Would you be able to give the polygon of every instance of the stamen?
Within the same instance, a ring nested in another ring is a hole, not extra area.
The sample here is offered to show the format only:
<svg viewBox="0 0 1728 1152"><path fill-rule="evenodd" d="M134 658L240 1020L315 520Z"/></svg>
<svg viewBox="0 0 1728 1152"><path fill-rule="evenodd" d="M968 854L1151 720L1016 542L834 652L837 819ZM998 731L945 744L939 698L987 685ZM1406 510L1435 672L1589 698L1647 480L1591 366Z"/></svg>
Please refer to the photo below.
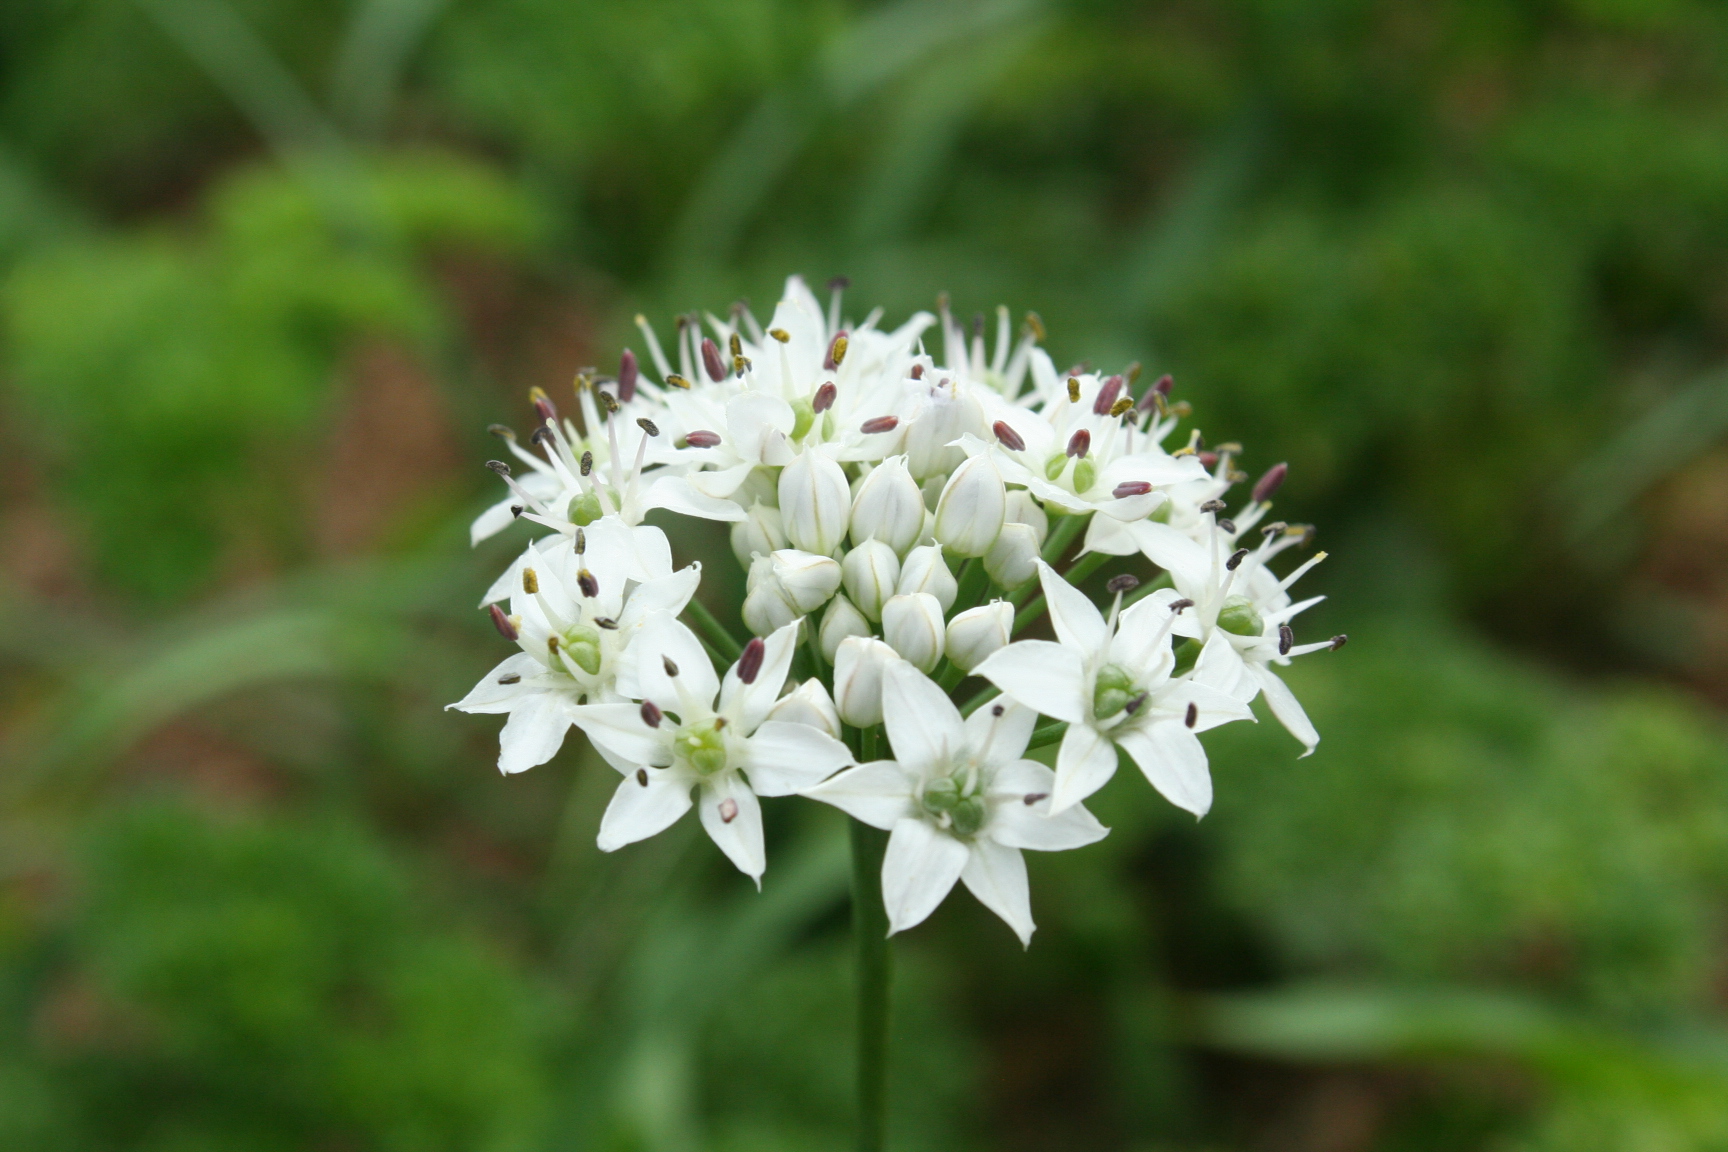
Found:
<svg viewBox="0 0 1728 1152"><path fill-rule="evenodd" d="M993 425L993 431L1000 443L1011 451L1023 451L1026 446L1022 437L1005 421L998 420Z"/></svg>
<svg viewBox="0 0 1728 1152"><path fill-rule="evenodd" d="M602 407L608 416L615 414L619 409L620 405L616 398L604 390L599 390L597 393Z"/></svg>
<svg viewBox="0 0 1728 1152"><path fill-rule="evenodd" d="M1080 386L1077 378L1071 375L1067 382L1067 392L1069 401L1076 404L1080 401Z"/></svg>
<svg viewBox="0 0 1728 1152"><path fill-rule="evenodd" d="M1272 537L1286 532L1288 526L1284 521L1279 521L1265 526L1260 529L1262 535L1269 539Z"/></svg>
<svg viewBox="0 0 1728 1152"><path fill-rule="evenodd" d="M539 593L539 584L536 570L531 567L525 567L522 571L522 584L523 590L526 594L533 595Z"/></svg>
<svg viewBox="0 0 1728 1152"><path fill-rule="evenodd" d="M1270 468L1256 483L1252 491L1252 498L1255 503L1264 503L1275 493L1284 481L1288 473L1288 463L1279 463Z"/></svg>
<svg viewBox="0 0 1728 1152"><path fill-rule="evenodd" d="M648 775L645 769L639 768L636 773L635 777L639 785L644 788L648 787L649 782Z"/></svg>
<svg viewBox="0 0 1728 1152"><path fill-rule="evenodd" d="M1047 337L1045 326L1039 314L1033 311L1028 311L1024 318L1024 324L1037 342L1043 342Z"/></svg>
<svg viewBox="0 0 1728 1152"><path fill-rule="evenodd" d="M578 584L581 594L586 598L596 598L599 591L598 581L588 569L582 568L578 574Z"/></svg>
<svg viewBox="0 0 1728 1152"><path fill-rule="evenodd" d="M1294 643L1294 637L1293 630L1289 624L1279 626L1279 640L1278 651L1281 656L1288 655Z"/></svg>
<svg viewBox="0 0 1728 1152"><path fill-rule="evenodd" d="M660 708L651 700L643 700L640 709L640 715L643 721L651 728L658 728L662 722L663 714Z"/></svg>
<svg viewBox="0 0 1728 1152"><path fill-rule="evenodd" d="M1221 500L1213 499L1205 502L1200 506L1199 511L1204 514L1215 514L1224 511L1227 505Z"/></svg>
<svg viewBox="0 0 1728 1152"><path fill-rule="evenodd" d="M911 378L915 380L921 380L924 374L924 365L920 364L913 364L910 374Z"/></svg>
<svg viewBox="0 0 1728 1152"><path fill-rule="evenodd" d="M520 682L521 678L520 674L514 673L510 673L498 678L498 683L504 685L512 685Z"/></svg>
<svg viewBox="0 0 1728 1152"><path fill-rule="evenodd" d="M834 403L837 397L837 386L831 381L825 383L817 389L812 401L812 409L814 413L820 414L828 410Z"/></svg>
<svg viewBox="0 0 1728 1152"><path fill-rule="evenodd" d="M691 388L690 382L683 376L677 373L670 373L665 378L665 383L669 386L687 390Z"/></svg>
<svg viewBox="0 0 1728 1152"><path fill-rule="evenodd" d="M1188 705L1184 721L1186 727L1192 729L1196 726L1198 718L1198 710L1197 703L1191 701Z"/></svg>
<svg viewBox="0 0 1728 1152"><path fill-rule="evenodd" d="M1129 413L1134 407L1134 402L1130 397L1124 396L1115 401L1111 406L1108 414L1113 417L1121 417Z"/></svg>
<svg viewBox="0 0 1728 1152"><path fill-rule="evenodd" d="M639 376L639 367L636 356L631 349L627 348L621 353L618 380L618 391L620 400L627 403L634 398Z"/></svg>
<svg viewBox="0 0 1728 1152"><path fill-rule="evenodd" d="M518 640L520 636L519 627L514 619L506 615L502 609L496 604L491 604L488 608L491 619L496 629L503 638L513 642Z"/></svg>
<svg viewBox="0 0 1728 1152"><path fill-rule="evenodd" d="M716 446L722 441L718 433L707 430L695 430L686 435L685 442L689 447L700 448L710 448Z"/></svg>
<svg viewBox="0 0 1728 1152"><path fill-rule="evenodd" d="M781 344L785 344L789 342L790 336L786 330L779 328L771 328L767 330L767 334Z"/></svg>
<svg viewBox="0 0 1728 1152"><path fill-rule="evenodd" d="M1066 447L1066 455L1070 457L1083 458L1090 452L1091 437L1089 431L1085 429L1080 429L1073 434Z"/></svg>
<svg viewBox="0 0 1728 1152"><path fill-rule="evenodd" d="M1123 594L1136 588L1140 583L1139 579L1131 574L1124 573L1113 577L1109 580L1106 587L1108 592L1113 595Z"/></svg>
<svg viewBox="0 0 1728 1152"><path fill-rule="evenodd" d="M677 677L679 674L679 670L676 664L670 657L663 655L662 659L663 663L663 669L669 677Z"/></svg>
<svg viewBox="0 0 1728 1152"><path fill-rule="evenodd" d="M1250 553L1250 549L1245 548L1236 550L1226 562L1225 567L1227 571L1233 572L1239 567L1242 562Z"/></svg>
<svg viewBox="0 0 1728 1152"><path fill-rule="evenodd" d="M719 804L718 811L723 823L729 824L736 819L739 811L738 805L734 799L728 797Z"/></svg>
<svg viewBox="0 0 1728 1152"><path fill-rule="evenodd" d="M582 455L580 462L580 473L583 477L587 477L591 473L593 465L593 455L592 451L585 450Z"/></svg>
<svg viewBox="0 0 1728 1152"><path fill-rule="evenodd" d="M1100 388L1093 405L1093 411L1095 415L1106 415L1110 412L1124 385L1123 378L1118 375L1109 377Z"/></svg>
<svg viewBox="0 0 1728 1152"><path fill-rule="evenodd" d="M1151 492L1153 487L1151 483L1146 481L1124 481L1116 486L1113 490L1113 497L1120 499L1147 494Z"/></svg>
<svg viewBox="0 0 1728 1152"><path fill-rule="evenodd" d="M496 423L488 426L488 433L507 442L515 442L516 434L513 429L505 425Z"/></svg>
<svg viewBox="0 0 1728 1152"><path fill-rule="evenodd" d="M1049 793L1028 793L1023 798L1023 802L1026 806L1030 807L1049 797Z"/></svg>
<svg viewBox="0 0 1728 1152"><path fill-rule="evenodd" d="M898 424L898 416L886 415L864 421L860 430L866 434L876 434L888 432L894 430Z"/></svg>
<svg viewBox="0 0 1728 1152"><path fill-rule="evenodd" d="M703 365L711 379L717 383L723 381L727 374L727 369L720 356L718 347L711 338L705 337L701 341L700 354Z"/></svg>
<svg viewBox="0 0 1728 1152"><path fill-rule="evenodd" d="M530 389L530 398L536 410L542 421L557 421L557 410L543 389L536 387Z"/></svg>
<svg viewBox="0 0 1728 1152"><path fill-rule="evenodd" d="M1169 608L1172 613L1178 615L1188 608L1194 607L1196 602L1191 599L1184 598L1173 601L1169 604Z"/></svg>
<svg viewBox="0 0 1728 1152"><path fill-rule="evenodd" d="M747 644L740 656L736 668L739 680L745 684L753 684L757 678L762 666L765 655L765 645L761 637L755 637Z"/></svg>
<svg viewBox="0 0 1728 1152"><path fill-rule="evenodd" d="M1345 634L1339 634L1330 639L1330 649L1334 651L1342 648L1348 641L1348 636Z"/></svg>
<svg viewBox="0 0 1728 1152"><path fill-rule="evenodd" d="M620 627L617 621L609 617L597 617L592 621L596 627L607 630L616 630Z"/></svg>
<svg viewBox="0 0 1728 1152"><path fill-rule="evenodd" d="M648 346L650 355L663 379L670 374L670 367L653 329L649 324L645 316L638 313L634 318L634 322L643 334Z"/></svg>
<svg viewBox="0 0 1728 1152"><path fill-rule="evenodd" d="M574 543L575 551L578 555L584 554L586 550L586 542L585 531L579 526L576 531Z"/></svg>
<svg viewBox="0 0 1728 1152"><path fill-rule="evenodd" d="M999 718L1004 715L1005 709L1002 704L998 703L992 706L991 713L993 717Z"/></svg>
<svg viewBox="0 0 1728 1152"><path fill-rule="evenodd" d="M1237 532L1237 526L1233 520L1228 518L1220 518L1217 522L1217 527L1222 531L1230 535L1235 535Z"/></svg>
<svg viewBox="0 0 1728 1152"><path fill-rule="evenodd" d="M825 371L836 371L844 361L849 342L848 333L843 330L836 333L831 342L825 358L823 367Z"/></svg>
<svg viewBox="0 0 1728 1152"><path fill-rule="evenodd" d="M1286 589L1316 565L1326 559L1328 554L1321 551L1299 566L1281 581L1279 585L1279 589Z"/></svg>
<svg viewBox="0 0 1728 1152"><path fill-rule="evenodd" d="M1149 692L1142 691L1124 705L1123 711L1126 715L1133 716L1144 705L1149 698Z"/></svg>
<svg viewBox="0 0 1728 1152"><path fill-rule="evenodd" d="M653 421L646 417L642 417L637 419L636 423L649 437L656 437L660 434L657 426Z"/></svg>

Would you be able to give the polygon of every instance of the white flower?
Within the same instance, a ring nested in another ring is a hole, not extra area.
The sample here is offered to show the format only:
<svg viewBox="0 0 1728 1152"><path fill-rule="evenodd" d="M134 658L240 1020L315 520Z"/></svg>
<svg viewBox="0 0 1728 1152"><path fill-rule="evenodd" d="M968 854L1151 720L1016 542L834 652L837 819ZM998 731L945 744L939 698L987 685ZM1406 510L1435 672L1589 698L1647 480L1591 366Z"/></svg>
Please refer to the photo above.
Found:
<svg viewBox="0 0 1728 1152"><path fill-rule="evenodd" d="M820 646L827 661L833 665L837 659L837 653L843 641L850 637L869 637L873 635L871 624L845 595L841 594L831 599L823 617L818 636Z"/></svg>
<svg viewBox="0 0 1728 1152"><path fill-rule="evenodd" d="M1059 643L1035 640L1016 642L988 657L973 673L993 681L1007 696L1069 724L1058 753L1052 809L1059 812L1092 794L1110 778L1117 766L1116 744L1126 750L1154 786L1170 801L1198 816L1210 809L1212 791L1205 751L1195 734L1231 720L1253 718L1246 704L1216 688L1188 679L1172 679L1171 606L1149 597L1107 622L1088 598L1047 565L1039 562L1041 583Z"/></svg>
<svg viewBox="0 0 1728 1152"><path fill-rule="evenodd" d="M787 537L796 549L829 556L838 548L846 534L851 506L850 486L840 465L833 460L814 452L805 452L790 462L781 472L778 483L779 505Z"/></svg>
<svg viewBox="0 0 1728 1152"><path fill-rule="evenodd" d="M881 620L883 602L896 594L896 586L900 573L900 564L893 548L883 541L868 538L847 553L842 563L846 593L861 612L872 621Z"/></svg>
<svg viewBox="0 0 1728 1152"><path fill-rule="evenodd" d="M945 646L948 658L957 666L969 673L987 657L1010 643L1015 613L1013 605L1005 600L995 600L956 615L947 625Z"/></svg>
<svg viewBox="0 0 1728 1152"><path fill-rule="evenodd" d="M809 725L768 719L784 683L797 641L799 621L751 642L721 683L695 635L668 615L659 615L643 627L634 654L634 677L627 677L627 694L643 703L589 704L572 709L573 720L625 775L600 824L599 847L608 852L662 831L692 806L691 791L697 792L701 822L712 839L740 870L759 882L765 863L759 796L787 795L806 789L853 761L843 743Z"/></svg>
<svg viewBox="0 0 1728 1152"><path fill-rule="evenodd" d="M1043 507L1031 493L1022 488L1013 488L1008 494L1005 523L1019 523L1028 525L1033 528L1038 547L1042 547L1048 535L1049 517Z"/></svg>
<svg viewBox="0 0 1728 1152"><path fill-rule="evenodd" d="M900 656L924 672L932 671L942 657L944 645L943 609L934 596L926 593L893 596L882 607L883 638Z"/></svg>
<svg viewBox="0 0 1728 1152"><path fill-rule="evenodd" d="M952 607L958 592L958 583L943 558L941 546L935 545L923 545L909 551L901 567L896 592L903 595L927 593L935 597L945 613Z"/></svg>
<svg viewBox="0 0 1728 1152"><path fill-rule="evenodd" d="M809 614L824 605L840 586L843 576L841 565L830 557L792 549L782 549L771 554L772 576L783 591L786 599L801 615Z"/></svg>
<svg viewBox="0 0 1728 1152"><path fill-rule="evenodd" d="M1001 530L1007 511L1007 496L1003 479L989 455L981 454L967 459L951 475L940 496L935 515L935 536L947 548L960 556L981 557L987 553Z"/></svg>
<svg viewBox="0 0 1728 1152"><path fill-rule="evenodd" d="M865 635L849 637L841 641L833 658L834 674L834 700L839 714L846 723L858 727L868 727L883 722L882 679L884 669L901 659L888 644Z"/></svg>
<svg viewBox="0 0 1728 1152"><path fill-rule="evenodd" d="M951 444L965 434L983 435L988 426L983 407L972 386L953 372L937 372L933 370L924 373L922 378L907 383L913 394L915 407L908 420L904 421L904 444L910 474L920 482L949 473L964 459L963 453Z"/></svg>
<svg viewBox="0 0 1728 1152"><path fill-rule="evenodd" d="M900 557L917 541L923 530L926 509L919 488L907 468L905 455L887 458L869 472L860 483L853 499L849 532L855 546L872 539L885 543Z"/></svg>
<svg viewBox="0 0 1728 1152"><path fill-rule="evenodd" d="M1024 523L1005 523L1000 533L983 560L985 570L991 579L1000 587L1012 589L1036 576L1035 562L1039 556L1039 543L1034 527Z"/></svg>
<svg viewBox="0 0 1728 1152"><path fill-rule="evenodd" d="M510 613L491 607L498 629L523 649L491 670L469 694L449 708L475 713L509 713L500 737L499 770L513 774L545 762L557 752L571 723L571 708L578 703L621 700L616 685L628 646L651 614L681 612L699 585L699 564L637 586L626 596L628 560L620 554L600 552L545 557L532 544L517 567L517 586L510 596Z"/></svg>
<svg viewBox="0 0 1728 1152"><path fill-rule="evenodd" d="M768 714L768 720L805 724L836 738L841 736L841 721L827 690L820 679L809 678L778 700Z"/></svg>
<svg viewBox="0 0 1728 1152"><path fill-rule="evenodd" d="M805 791L805 795L835 805L866 824L892 831L881 875L891 934L922 923L959 880L1012 928L1025 945L1034 930L1023 850L1064 850L1096 842L1108 833L1083 806L1053 815L1050 808L1051 770L1022 756L1037 716L1031 709L1000 702L982 707L966 721L937 685L903 661L888 666L882 687L887 734L896 759L859 765Z"/></svg>

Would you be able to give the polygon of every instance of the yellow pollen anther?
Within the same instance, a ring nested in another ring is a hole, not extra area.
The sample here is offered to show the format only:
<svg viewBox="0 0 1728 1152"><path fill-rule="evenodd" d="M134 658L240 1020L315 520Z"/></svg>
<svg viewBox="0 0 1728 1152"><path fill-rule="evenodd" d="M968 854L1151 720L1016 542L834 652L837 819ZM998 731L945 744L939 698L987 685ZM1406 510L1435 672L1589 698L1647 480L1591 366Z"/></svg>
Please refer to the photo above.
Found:
<svg viewBox="0 0 1728 1152"><path fill-rule="evenodd" d="M1072 403L1079 403L1080 397L1080 388L1079 381L1074 377L1069 377L1067 384L1068 399Z"/></svg>
<svg viewBox="0 0 1728 1152"><path fill-rule="evenodd" d="M770 328L767 334L782 344L788 343L790 339L790 335L786 330L779 328Z"/></svg>

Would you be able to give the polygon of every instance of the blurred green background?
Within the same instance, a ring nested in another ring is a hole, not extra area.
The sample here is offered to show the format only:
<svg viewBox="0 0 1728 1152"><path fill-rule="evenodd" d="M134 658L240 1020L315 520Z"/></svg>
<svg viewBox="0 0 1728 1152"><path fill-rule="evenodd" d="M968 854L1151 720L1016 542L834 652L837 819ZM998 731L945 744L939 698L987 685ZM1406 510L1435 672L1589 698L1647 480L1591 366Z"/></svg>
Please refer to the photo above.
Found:
<svg viewBox="0 0 1728 1152"><path fill-rule="evenodd" d="M592 841L615 776L573 739L554 763L507 780L493 770L497 719L444 712L501 652L474 601L521 537L467 549L465 521L495 495L484 426L526 418L529 385L563 396L578 366L614 367L634 315L775 299L785 273L852 277L855 306L1038 309L1056 359L1173 372L1209 440L1241 439L1250 471L1291 460L1279 515L1317 522L1332 560L1303 584L1334 598L1304 619L1308 640L1348 630L1348 650L1303 660L1290 676L1326 739L1310 760L1273 723L1209 736L1220 802L1198 826L1125 773L1094 804L1115 833L1099 847L1031 862L1039 935L1029 951L963 894L899 943L893 1137L899 1150L1728 1150L1728 248L1728 11L1692 0L1065 0L32 0L0 8L0 1147L13 1152L797 1152L846 1146L850 1124L850 999L842 823L819 804L776 802L761 896L685 825L609 858ZM683 556L712 556L704 597L730 611L723 534L680 534Z"/></svg>

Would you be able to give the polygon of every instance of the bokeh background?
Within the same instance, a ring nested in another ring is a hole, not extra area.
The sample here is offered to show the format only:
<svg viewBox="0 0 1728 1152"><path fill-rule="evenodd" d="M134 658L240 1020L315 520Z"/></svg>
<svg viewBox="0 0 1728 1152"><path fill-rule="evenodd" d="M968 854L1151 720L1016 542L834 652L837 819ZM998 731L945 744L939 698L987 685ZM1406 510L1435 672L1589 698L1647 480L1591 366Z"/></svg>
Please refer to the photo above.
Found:
<svg viewBox="0 0 1728 1152"><path fill-rule="evenodd" d="M1099 847L1031 861L1039 935L1029 952L963 893L897 945L894 1145L899 1150L1673 1151L1728 1148L1728 291L1728 12L1703 0L894 0L34 0L0 6L0 1138L10 1152L799 1152L847 1145L851 1075L844 834L838 813L803 802L771 807L771 868L760 896L688 826L606 858L592 836L615 777L573 738L555 762L510 780L494 771L496 718L443 713L502 651L473 603L520 537L468 549L465 521L494 495L485 425L525 420L530 385L564 397L577 367L614 368L634 316L775 300L785 273L851 277L854 307L1039 310L1056 359L1172 372L1210 440L1241 439L1250 471L1290 460L1279 515L1318 523L1331 560L1303 583L1334 598L1304 619L1306 639L1349 631L1350 648L1304 659L1290 676L1326 738L1310 760L1271 722L1209 736L1220 802L1198 825L1124 773L1094 805L1115 833ZM684 557L719 552L703 595L734 612L722 536L699 527L675 536Z"/></svg>

